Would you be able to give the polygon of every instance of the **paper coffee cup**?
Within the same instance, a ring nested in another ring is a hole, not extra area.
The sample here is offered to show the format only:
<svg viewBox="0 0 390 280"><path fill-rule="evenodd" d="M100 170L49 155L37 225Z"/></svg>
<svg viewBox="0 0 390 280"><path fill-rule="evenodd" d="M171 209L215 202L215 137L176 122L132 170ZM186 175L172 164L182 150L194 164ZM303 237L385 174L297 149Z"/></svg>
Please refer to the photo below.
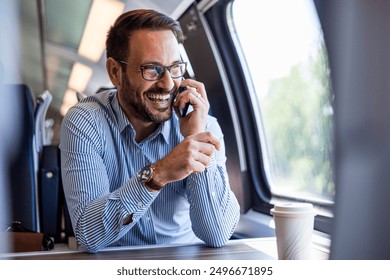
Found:
<svg viewBox="0 0 390 280"><path fill-rule="evenodd" d="M283 203L281 204L276 204L272 210L271 208L271 214L273 215L275 223L275 230L277 242L278 255L278 259L283 260L302 260L311 258L312 244L312 237L314 225L314 218L316 214L312 204L308 203Z"/></svg>

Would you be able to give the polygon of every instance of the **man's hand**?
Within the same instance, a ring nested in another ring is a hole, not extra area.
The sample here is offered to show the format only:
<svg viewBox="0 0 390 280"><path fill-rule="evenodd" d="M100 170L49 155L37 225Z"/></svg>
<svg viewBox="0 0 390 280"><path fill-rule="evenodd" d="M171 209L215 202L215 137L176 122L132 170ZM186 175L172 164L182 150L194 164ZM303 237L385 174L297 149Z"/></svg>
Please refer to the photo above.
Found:
<svg viewBox="0 0 390 280"><path fill-rule="evenodd" d="M185 87L187 89L180 93L176 99L174 103L174 109L180 120L180 128L181 134L185 137L198 134L205 131L206 122L208 113L210 106L207 97L206 91L203 83L190 79L186 79L181 83L181 87ZM193 106L193 111L182 117L180 114L180 109L183 109L188 102Z"/></svg>
<svg viewBox="0 0 390 280"><path fill-rule="evenodd" d="M193 173L198 173L203 172L208 164L210 163L212 155L219 149L221 144L218 138L210 132L203 132L195 135L188 136L161 160L153 164L155 171L155 175L154 179L161 184L165 185L167 183L181 180Z"/></svg>

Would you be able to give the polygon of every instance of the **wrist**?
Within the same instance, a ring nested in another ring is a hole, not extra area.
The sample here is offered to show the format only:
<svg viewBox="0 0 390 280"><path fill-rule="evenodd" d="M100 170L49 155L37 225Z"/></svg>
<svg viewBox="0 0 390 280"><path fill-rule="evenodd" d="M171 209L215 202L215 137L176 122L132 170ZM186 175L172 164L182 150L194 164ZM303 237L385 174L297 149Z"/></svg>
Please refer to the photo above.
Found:
<svg viewBox="0 0 390 280"><path fill-rule="evenodd" d="M168 182L164 179L163 172L163 171L161 167L158 163L155 163L150 165L153 169L154 175L153 173L153 178L156 183L157 181L157 184L161 185L165 187L165 186Z"/></svg>

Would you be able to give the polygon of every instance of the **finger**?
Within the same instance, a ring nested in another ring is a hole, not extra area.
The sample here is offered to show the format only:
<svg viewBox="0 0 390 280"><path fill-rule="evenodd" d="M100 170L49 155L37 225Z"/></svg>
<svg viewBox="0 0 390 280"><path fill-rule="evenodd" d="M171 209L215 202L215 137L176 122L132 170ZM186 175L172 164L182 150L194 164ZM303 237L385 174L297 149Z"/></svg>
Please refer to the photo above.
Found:
<svg viewBox="0 0 390 280"><path fill-rule="evenodd" d="M175 107L176 106L183 110L186 106L186 104L190 103L192 105L196 107L201 104L206 104L204 100L202 99L202 95L199 93L194 89L190 89L181 93L179 97L177 99L175 103Z"/></svg>
<svg viewBox="0 0 390 280"><path fill-rule="evenodd" d="M205 104L205 101L203 99L201 94L195 90L191 90L189 97L190 102L193 106L194 104L196 108L197 105Z"/></svg>
<svg viewBox="0 0 390 280"><path fill-rule="evenodd" d="M217 150L220 150L221 144L220 140L212 133L210 132L201 132L203 133L196 134L194 137L195 140L200 142L209 143L213 145Z"/></svg>
<svg viewBox="0 0 390 280"><path fill-rule="evenodd" d="M207 165L204 164L199 161L195 160L194 159L192 166L193 166L193 170L192 173L199 173L203 172L206 168Z"/></svg>
<svg viewBox="0 0 390 280"><path fill-rule="evenodd" d="M199 142L199 152L200 152L210 157L215 153L216 148L213 144L207 143Z"/></svg>
<svg viewBox="0 0 390 280"><path fill-rule="evenodd" d="M190 79L187 79L182 82L181 86L187 87L189 89L194 89L200 94L203 99L207 100L207 96L204 84L201 82Z"/></svg>
<svg viewBox="0 0 390 280"><path fill-rule="evenodd" d="M208 156L202 153L198 153L194 159L196 161L199 163L201 163L205 168L211 161L211 160L210 156Z"/></svg>
<svg viewBox="0 0 390 280"><path fill-rule="evenodd" d="M195 91L196 92L192 92L192 93L199 101L204 102L202 100L202 96L199 92Z"/></svg>

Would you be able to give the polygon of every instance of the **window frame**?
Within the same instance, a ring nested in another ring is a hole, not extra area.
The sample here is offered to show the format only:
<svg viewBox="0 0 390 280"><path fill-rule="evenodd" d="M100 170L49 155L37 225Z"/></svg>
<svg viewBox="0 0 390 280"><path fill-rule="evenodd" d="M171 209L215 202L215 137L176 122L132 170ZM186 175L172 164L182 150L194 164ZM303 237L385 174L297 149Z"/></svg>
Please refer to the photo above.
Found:
<svg viewBox="0 0 390 280"><path fill-rule="evenodd" d="M269 215L274 203L281 201L291 201L308 202L313 203L319 213L316 217L315 222L315 229L327 233L331 233L332 221L333 203L307 200L281 195L276 195L271 192L270 186L265 173L261 143L261 136L257 126L256 113L257 104L253 105L251 94L255 94L251 79L246 73L249 73L247 66L242 64L244 57L236 48L237 43L231 34L228 15L231 11L234 0L221 0L203 14L204 16L216 45L226 73L237 109L238 116L241 128L242 138L244 142L245 157L247 169L245 172L246 183L253 192L252 206L250 207L255 211Z"/></svg>

